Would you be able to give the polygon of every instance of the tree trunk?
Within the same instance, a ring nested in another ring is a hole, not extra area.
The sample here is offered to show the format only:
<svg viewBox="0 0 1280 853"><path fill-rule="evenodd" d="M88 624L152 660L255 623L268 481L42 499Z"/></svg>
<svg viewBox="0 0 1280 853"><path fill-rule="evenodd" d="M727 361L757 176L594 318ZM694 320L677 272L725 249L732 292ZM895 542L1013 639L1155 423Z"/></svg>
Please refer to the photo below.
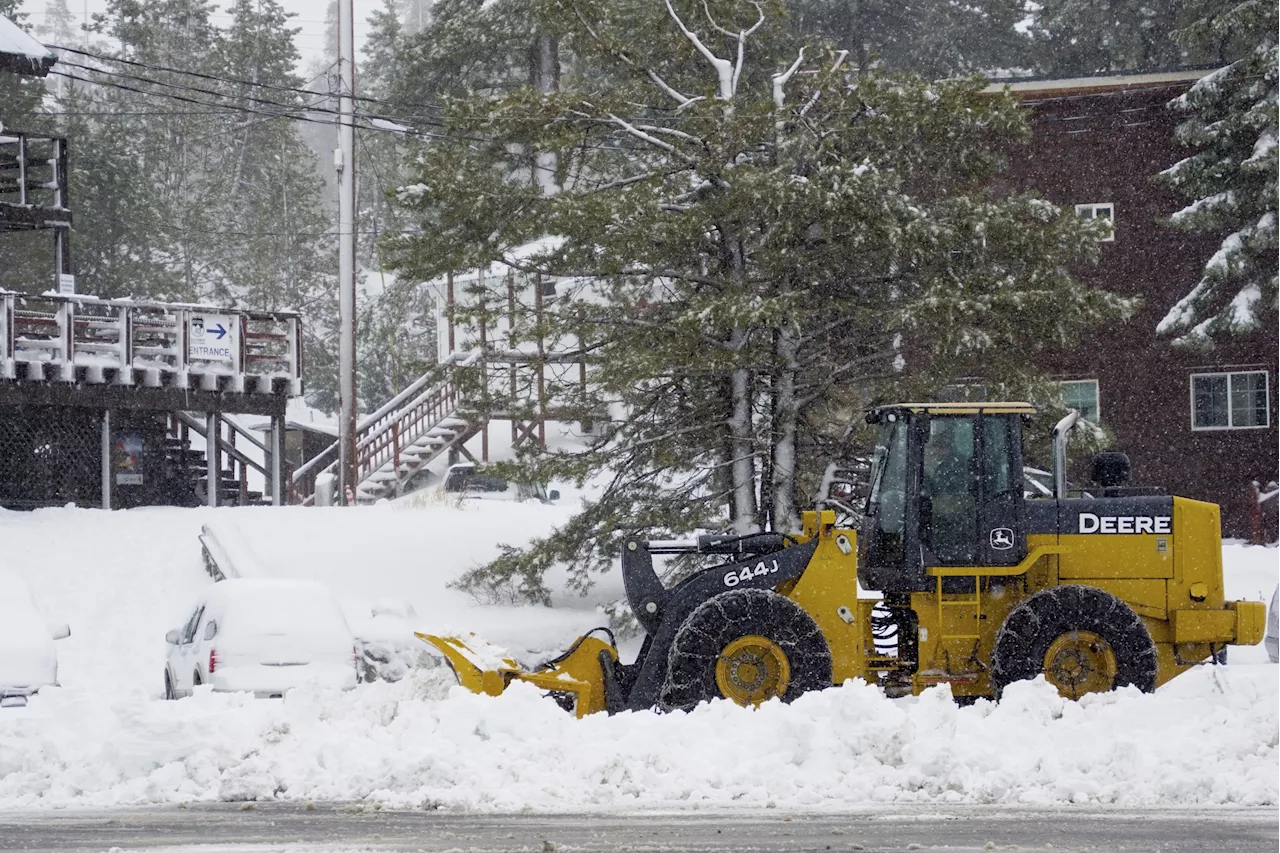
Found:
<svg viewBox="0 0 1280 853"><path fill-rule="evenodd" d="M773 384L773 411L771 463L771 507L772 529L777 532L795 533L800 531L800 520L795 501L796 487L796 443L798 412L796 393L797 354L799 347L799 332L790 322L783 322L776 331L774 347L775 373ZM786 291L791 288L788 283L782 287Z"/></svg>
<svg viewBox="0 0 1280 853"><path fill-rule="evenodd" d="M730 467L732 478L732 522L735 532L742 535L760 531L756 487L755 448L753 424L753 386L751 369L739 366L730 374L731 412L728 422L729 431ZM733 229L721 225L718 229L722 238L731 280L735 288L741 293L746 281L745 258L741 241L733 236ZM730 335L730 350L741 359L749 338L749 329L737 326Z"/></svg>
<svg viewBox="0 0 1280 853"><path fill-rule="evenodd" d="M531 85L540 93L544 95L559 92L560 74L560 65L558 55L558 43L553 37L539 33L534 38L529 54L529 73ZM557 172L558 162L555 152L534 152L534 158L532 166L535 185L547 196L555 195L558 191Z"/></svg>
<svg viewBox="0 0 1280 853"><path fill-rule="evenodd" d="M731 373L730 382L732 406L728 423L730 435L730 468L732 479L732 524L734 531L740 535L758 532L759 528L756 495L752 414L751 374L747 368L738 368ZM745 340L746 329L735 329L732 340L739 342Z"/></svg>

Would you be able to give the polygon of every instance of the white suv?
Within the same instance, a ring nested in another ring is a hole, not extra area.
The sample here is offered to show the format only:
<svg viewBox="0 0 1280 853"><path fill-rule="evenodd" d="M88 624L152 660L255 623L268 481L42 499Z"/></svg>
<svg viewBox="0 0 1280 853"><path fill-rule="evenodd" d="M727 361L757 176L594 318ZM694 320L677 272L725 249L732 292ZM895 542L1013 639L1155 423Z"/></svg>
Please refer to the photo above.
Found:
<svg viewBox="0 0 1280 853"><path fill-rule="evenodd" d="M355 688L358 678L357 652L350 629L332 593L323 584L307 581L272 579L231 579L214 584L195 606L184 626L167 633L168 650L165 671L165 698L174 699L191 694L197 685L210 685L218 692L249 691L260 697L282 697L287 690L307 683L343 689Z"/></svg>

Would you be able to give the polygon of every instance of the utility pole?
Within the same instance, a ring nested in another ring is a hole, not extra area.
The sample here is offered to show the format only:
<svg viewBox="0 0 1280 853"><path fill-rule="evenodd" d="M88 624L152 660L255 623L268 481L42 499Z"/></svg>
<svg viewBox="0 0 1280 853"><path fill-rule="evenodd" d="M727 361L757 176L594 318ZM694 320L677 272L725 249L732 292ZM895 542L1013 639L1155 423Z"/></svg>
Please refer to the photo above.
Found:
<svg viewBox="0 0 1280 853"><path fill-rule="evenodd" d="M353 0L338 0L338 32L340 89L339 96L339 147L335 153L335 163L338 173L339 205L339 447L339 505L353 504L358 481L356 376L355 249L355 190L354 117L355 70L354 65Z"/></svg>

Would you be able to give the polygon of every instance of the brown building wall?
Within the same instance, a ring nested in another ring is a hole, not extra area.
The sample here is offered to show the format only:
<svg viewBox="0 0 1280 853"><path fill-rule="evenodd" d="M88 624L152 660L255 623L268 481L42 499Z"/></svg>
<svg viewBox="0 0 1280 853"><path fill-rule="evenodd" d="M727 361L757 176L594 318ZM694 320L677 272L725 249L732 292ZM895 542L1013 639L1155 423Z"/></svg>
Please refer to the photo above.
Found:
<svg viewBox="0 0 1280 853"><path fill-rule="evenodd" d="M1115 241L1103 245L1099 266L1078 271L1081 277L1114 292L1144 298L1144 306L1129 321L1097 331L1077 347L1046 362L1043 367L1062 378L1098 379L1100 419L1115 434L1115 447L1131 455L1135 484L1162 485L1174 494L1221 504L1225 536L1248 537L1250 521L1248 486L1253 479L1265 484L1277 477L1277 324L1203 354L1179 350L1154 330L1169 308L1195 285L1204 263L1220 245L1220 238L1189 236L1161 223L1185 202L1151 178L1188 154L1172 137L1178 117L1164 106L1189 86L1185 84L1024 100L1032 114L1033 142L1014 156L1007 178L1017 187L1034 189L1060 206L1111 202L1115 207ZM1190 374L1228 369L1266 369L1268 376L1269 426L1259 429L1192 431Z"/></svg>

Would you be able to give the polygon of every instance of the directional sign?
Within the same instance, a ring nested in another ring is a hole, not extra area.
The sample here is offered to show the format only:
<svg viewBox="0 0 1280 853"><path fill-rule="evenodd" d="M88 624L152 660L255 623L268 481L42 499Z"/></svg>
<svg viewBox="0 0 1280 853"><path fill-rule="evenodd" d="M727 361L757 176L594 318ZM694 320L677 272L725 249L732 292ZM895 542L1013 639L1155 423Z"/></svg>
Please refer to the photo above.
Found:
<svg viewBox="0 0 1280 853"><path fill-rule="evenodd" d="M231 361L233 348L237 346L237 327L236 318L227 315L213 314L192 314L189 319L188 358L219 361Z"/></svg>

